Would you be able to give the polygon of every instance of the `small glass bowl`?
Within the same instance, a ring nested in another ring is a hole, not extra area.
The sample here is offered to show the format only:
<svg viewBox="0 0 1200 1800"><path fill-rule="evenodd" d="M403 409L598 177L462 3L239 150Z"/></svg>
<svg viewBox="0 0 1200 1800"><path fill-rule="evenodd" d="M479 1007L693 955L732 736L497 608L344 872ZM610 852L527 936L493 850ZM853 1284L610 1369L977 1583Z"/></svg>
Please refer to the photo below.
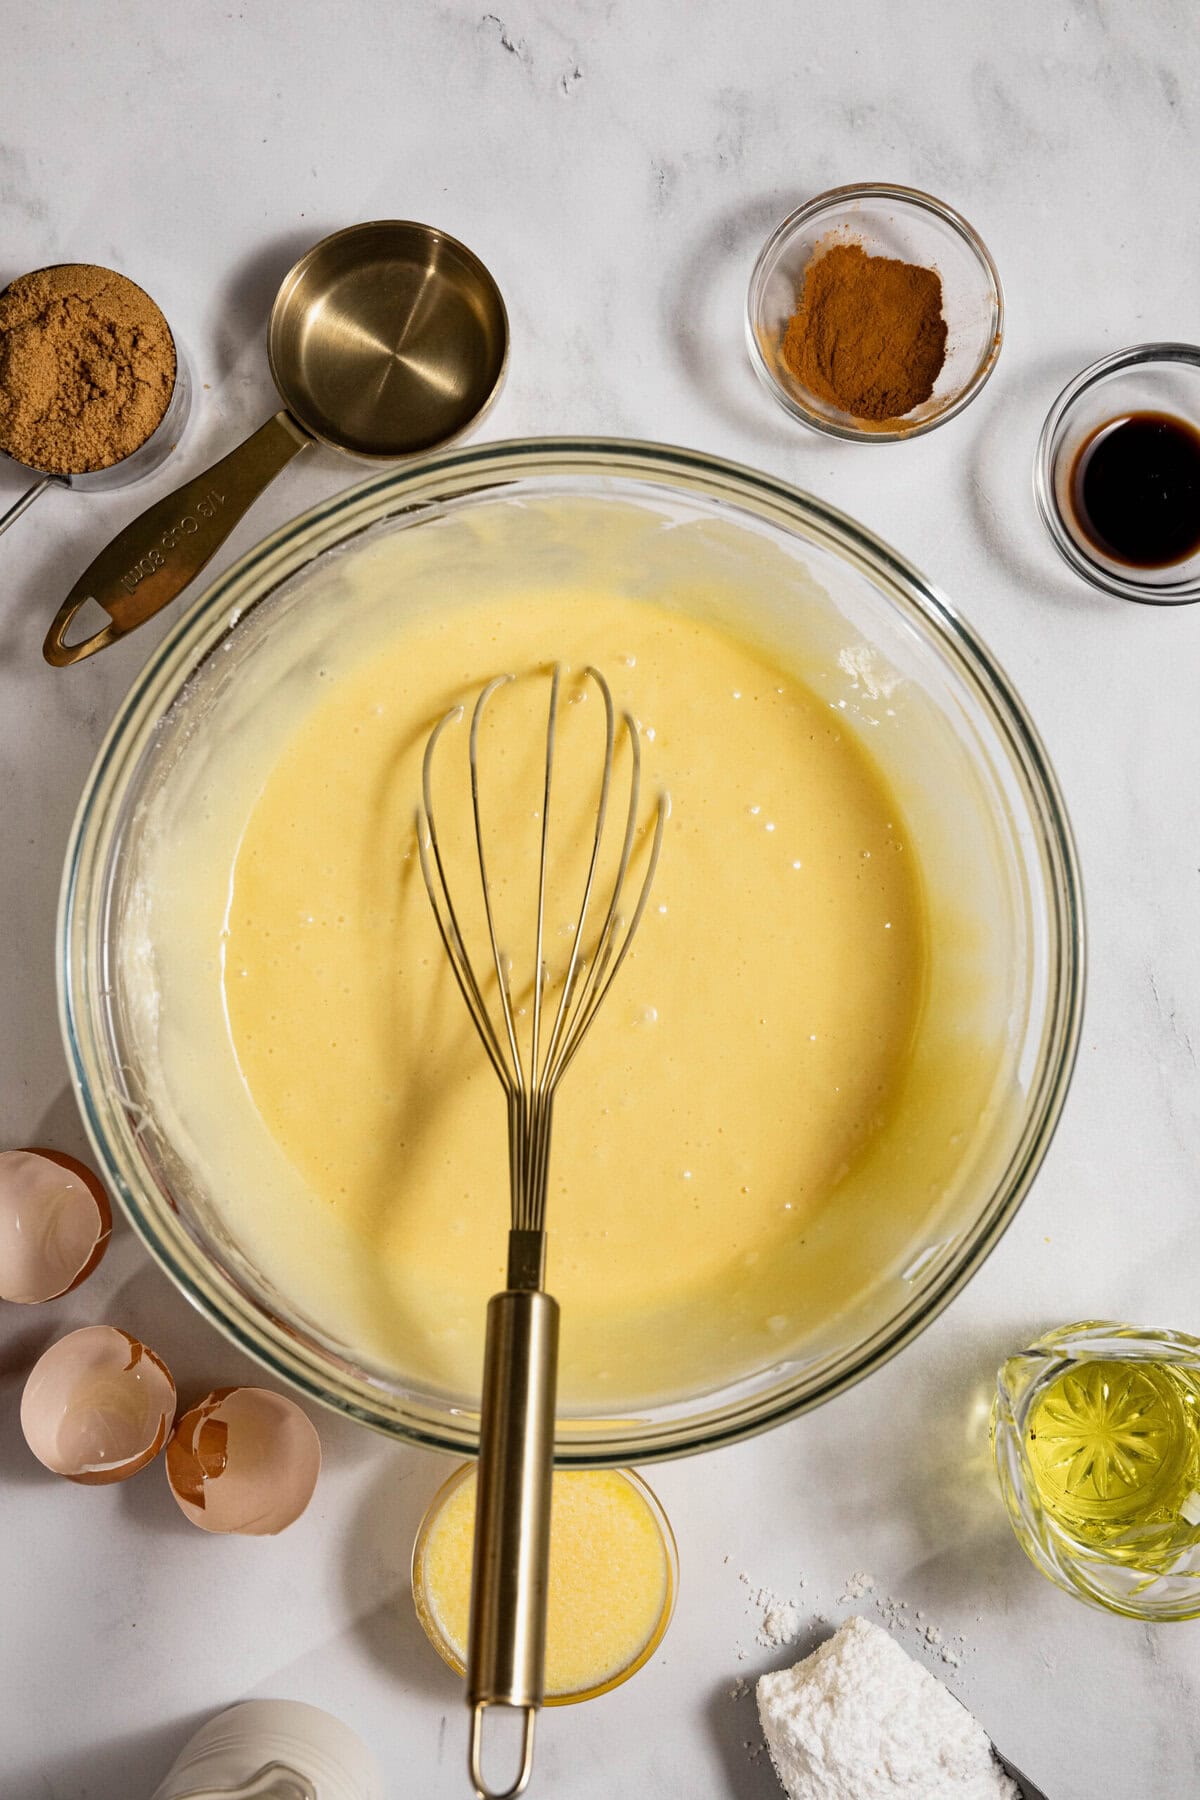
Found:
<svg viewBox="0 0 1200 1800"><path fill-rule="evenodd" d="M993 1448L1000 1487L1015 1534L1030 1560L1060 1589L1093 1605L1138 1621L1163 1622L1200 1618L1200 1529L1183 1533L1160 1570L1132 1566L1073 1536L1043 1507L1037 1476L1029 1460L1027 1444L1031 1416L1044 1393L1072 1367L1098 1361L1174 1365L1200 1376L1200 1341L1173 1331L1144 1329L1125 1324L1091 1321L1055 1329L1005 1363L999 1372L992 1414Z"/></svg>
<svg viewBox="0 0 1200 1800"><path fill-rule="evenodd" d="M1200 346L1183 343L1152 343L1121 350L1089 365L1064 388L1051 407L1040 436L1034 470L1034 488L1037 507L1056 549L1074 572L1095 587L1136 602L1159 605L1185 604L1200 600L1200 552L1158 568L1137 568L1107 555L1085 535L1075 519L1070 490L1075 463L1081 449L1102 426L1128 415L1147 412L1170 414L1200 430Z"/></svg>
<svg viewBox="0 0 1200 1800"><path fill-rule="evenodd" d="M1003 332L1003 297L998 273L984 244L966 220L940 200L917 190L888 184L854 184L826 191L790 215L772 232L755 265L748 293L746 327L750 359L763 385L794 419L832 437L859 442L893 442L923 434L961 412L987 381L999 356ZM858 419L828 404L799 383L782 360L782 343L803 286L805 272L817 246L833 235L845 242L861 244L867 252L937 269L943 284L943 312L948 328L946 359L930 399L902 418L876 422Z"/></svg>
<svg viewBox="0 0 1200 1800"><path fill-rule="evenodd" d="M578 1691L546 1695L545 1706L569 1705L596 1698L617 1688L644 1667L662 1643L673 1616L679 1581L678 1549L670 1523L656 1494L634 1470L626 1468L612 1471L622 1477L646 1504L660 1537L667 1565L667 1580L661 1612L645 1643L627 1664L600 1683ZM435 1494L421 1522L413 1549L411 1582L416 1614L430 1642L448 1667L460 1678L466 1676L463 1659L444 1633L428 1593L426 1574L426 1551L433 1528L450 1498L476 1471L476 1463L469 1462L457 1468Z"/></svg>

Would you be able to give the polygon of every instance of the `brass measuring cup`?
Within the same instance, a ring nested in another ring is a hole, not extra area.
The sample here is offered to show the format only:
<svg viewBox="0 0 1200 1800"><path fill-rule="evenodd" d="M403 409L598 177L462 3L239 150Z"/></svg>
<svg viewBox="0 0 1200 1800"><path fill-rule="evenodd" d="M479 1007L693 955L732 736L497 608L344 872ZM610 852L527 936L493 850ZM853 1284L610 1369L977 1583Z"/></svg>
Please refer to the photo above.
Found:
<svg viewBox="0 0 1200 1800"><path fill-rule="evenodd" d="M376 221L346 228L321 241L293 266L276 295L268 326L268 360L283 408L229 454L142 513L96 557L59 608L42 647L45 659L64 667L102 650L159 612L189 585L266 487L294 457L315 441L366 461L391 462L459 438L484 415L501 387L508 350L508 320L502 296L487 268L469 249L448 234L412 221ZM67 633L79 611L93 599L109 614L109 623L82 641L67 643Z"/></svg>

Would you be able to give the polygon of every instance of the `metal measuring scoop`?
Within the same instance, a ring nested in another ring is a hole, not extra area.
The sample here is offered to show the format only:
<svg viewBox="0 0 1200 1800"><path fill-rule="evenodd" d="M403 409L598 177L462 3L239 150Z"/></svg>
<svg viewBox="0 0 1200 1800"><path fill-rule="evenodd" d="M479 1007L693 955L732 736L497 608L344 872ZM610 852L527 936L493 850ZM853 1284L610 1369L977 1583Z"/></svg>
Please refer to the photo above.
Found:
<svg viewBox="0 0 1200 1800"><path fill-rule="evenodd" d="M1001 1753L993 1741L991 1741L991 1751L993 1760L1016 1786L1022 1800L1047 1800L1047 1795ZM957 1694L953 1694L950 1689L946 1689L968 1715L974 1724L979 1725L974 1715Z"/></svg>
<svg viewBox="0 0 1200 1800"><path fill-rule="evenodd" d="M998 1751L993 1744L992 1749L995 1760L1019 1789L1023 1800L1048 1800L1042 1790L1036 1786Z"/></svg>
<svg viewBox="0 0 1200 1800"><path fill-rule="evenodd" d="M296 455L316 441L366 461L391 462L457 439L481 418L500 389L507 359L508 323L502 295L484 264L459 241L429 226L406 221L377 221L347 228L321 241L292 268L279 289L268 323L268 357L272 377L285 406L228 455L146 510L107 546L78 580L55 616L42 649L48 662L65 667L101 650L152 617L181 593L213 556L264 489ZM90 637L68 644L66 632L87 602L97 601L111 621Z"/></svg>
<svg viewBox="0 0 1200 1800"><path fill-rule="evenodd" d="M116 462L102 468L89 470L48 471L25 463L1 450L0 454L37 478L0 516L1 535L50 487L64 487L77 492L107 491L131 484L153 473L174 450L186 423L192 400L192 384L186 357L164 316L175 354L175 377L167 407L158 425L137 448ZM64 266L57 263L32 272L37 275ZM0 301L10 289L6 287L0 294Z"/></svg>

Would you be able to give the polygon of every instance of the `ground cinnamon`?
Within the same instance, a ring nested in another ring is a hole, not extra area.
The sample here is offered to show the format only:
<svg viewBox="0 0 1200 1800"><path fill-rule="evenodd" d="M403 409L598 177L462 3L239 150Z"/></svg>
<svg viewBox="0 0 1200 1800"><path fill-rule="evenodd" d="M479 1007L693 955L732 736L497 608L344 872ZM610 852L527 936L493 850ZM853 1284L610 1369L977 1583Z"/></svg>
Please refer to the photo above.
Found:
<svg viewBox="0 0 1200 1800"><path fill-rule="evenodd" d="M136 284L116 272L88 264L70 264L41 269L16 280L0 294L0 449L28 466L54 474L78 474L108 467L134 452L149 438L164 416L176 379L176 355L172 336L160 309Z"/></svg>
<svg viewBox="0 0 1200 1800"><path fill-rule="evenodd" d="M903 417L930 397L945 360L947 328L942 312L942 283L936 270L867 253L859 243L837 242L818 248L807 269L797 308L789 322L782 349L783 362L798 382L819 399L856 418L876 423Z"/></svg>

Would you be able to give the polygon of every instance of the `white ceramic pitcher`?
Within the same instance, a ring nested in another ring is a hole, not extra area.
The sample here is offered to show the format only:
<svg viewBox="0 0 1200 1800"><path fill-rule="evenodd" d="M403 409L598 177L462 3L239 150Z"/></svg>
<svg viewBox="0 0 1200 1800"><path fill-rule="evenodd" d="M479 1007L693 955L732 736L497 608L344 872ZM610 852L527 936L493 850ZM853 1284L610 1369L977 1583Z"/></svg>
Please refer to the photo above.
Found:
<svg viewBox="0 0 1200 1800"><path fill-rule="evenodd" d="M323 1710L301 1702L285 1700L256 1700L240 1703L209 1720L190 1738L151 1800L385 1800L381 1772L373 1756L350 1728Z"/></svg>

